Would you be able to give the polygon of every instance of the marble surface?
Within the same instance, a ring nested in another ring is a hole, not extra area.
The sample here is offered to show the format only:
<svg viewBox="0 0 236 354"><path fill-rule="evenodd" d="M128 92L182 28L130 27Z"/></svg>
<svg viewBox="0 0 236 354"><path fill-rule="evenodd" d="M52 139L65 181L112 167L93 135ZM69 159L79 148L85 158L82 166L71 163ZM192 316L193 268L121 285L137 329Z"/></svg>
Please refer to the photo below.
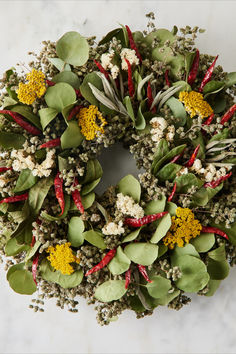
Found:
<svg viewBox="0 0 236 354"><path fill-rule="evenodd" d="M236 290L236 269L232 269L229 277L223 283L213 299L192 295L192 303L178 312L164 308L157 309L153 316L137 321L132 313L126 312L115 322L108 327L98 327L93 309L87 306L84 300L80 301L79 314L74 314L59 310L51 300L47 304L45 313L36 314L27 308L31 298L15 294L8 286L2 267L0 273L0 353L236 353L236 308L235 304ZM57 40L65 31L76 30L87 37L97 32L98 38L121 23L128 24L134 30L143 29L146 23L145 13L153 10L157 14L157 26L171 29L174 24L181 27L188 24L199 25L208 31L199 37L198 44L200 51L220 55L218 63L223 65L227 71L235 70L236 55L235 40L235 22L236 2L231 1L92 1L0 1L0 19L1 27L0 46L1 50L0 63L0 73L19 62L28 62L26 53L30 50L39 50L41 41L45 39ZM120 178L130 170L129 157L125 156L121 161L116 157L119 172L108 176L113 184ZM105 168L109 173L109 165ZM136 167L132 166L134 172Z"/></svg>

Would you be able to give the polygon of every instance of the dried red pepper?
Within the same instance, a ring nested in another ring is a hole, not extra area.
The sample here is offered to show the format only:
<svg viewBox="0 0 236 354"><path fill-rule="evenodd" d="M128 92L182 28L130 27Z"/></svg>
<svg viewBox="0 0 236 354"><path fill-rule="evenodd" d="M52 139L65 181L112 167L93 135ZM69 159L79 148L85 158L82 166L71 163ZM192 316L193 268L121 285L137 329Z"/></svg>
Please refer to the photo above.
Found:
<svg viewBox="0 0 236 354"><path fill-rule="evenodd" d="M130 97L133 97L135 92L134 87L133 81L132 78L132 72L131 65L128 59L125 58L126 64L127 62L128 70L128 85L129 93Z"/></svg>
<svg viewBox="0 0 236 354"><path fill-rule="evenodd" d="M209 68L208 69L200 85L199 92L203 92L203 89L206 84L211 80L211 75L212 77L213 72L216 62L217 58L218 60L218 54L216 57Z"/></svg>
<svg viewBox="0 0 236 354"><path fill-rule="evenodd" d="M173 198L176 191L177 184L176 181L173 187L172 191L169 197L168 198L169 203Z"/></svg>
<svg viewBox="0 0 236 354"><path fill-rule="evenodd" d="M94 62L100 71L100 72L104 74L107 79L109 80L109 74L108 73L98 61L94 60Z"/></svg>
<svg viewBox="0 0 236 354"><path fill-rule="evenodd" d="M131 281L131 269L128 269L125 274L125 289L128 289L129 285Z"/></svg>
<svg viewBox="0 0 236 354"><path fill-rule="evenodd" d="M4 198L4 199L0 201L0 204L5 203L12 203L22 201L24 201L28 199L28 193L24 193L24 194L11 197Z"/></svg>
<svg viewBox="0 0 236 354"><path fill-rule="evenodd" d="M33 260L32 267L32 271L33 279L37 287L37 285L36 277L38 264L39 258L39 254L37 254Z"/></svg>
<svg viewBox="0 0 236 354"><path fill-rule="evenodd" d="M169 70L166 70L165 73L165 81L167 86L170 87L171 85L170 81L169 80L168 73L169 75Z"/></svg>
<svg viewBox="0 0 236 354"><path fill-rule="evenodd" d="M56 147L61 145L61 141L60 138L55 138L57 139L53 139L41 145L40 144L40 149L45 148L51 148Z"/></svg>
<svg viewBox="0 0 236 354"><path fill-rule="evenodd" d="M126 226L127 225L133 227L140 227L143 225L153 222L158 219L162 218L162 217L169 212L166 212L168 211L154 214L147 215L143 217L138 219L134 218L126 218L124 222Z"/></svg>
<svg viewBox="0 0 236 354"><path fill-rule="evenodd" d="M188 84L192 86L192 85L194 82L197 76L199 65L200 54L198 49L197 48L196 52L191 68L189 73L188 78L187 80Z"/></svg>
<svg viewBox="0 0 236 354"><path fill-rule="evenodd" d="M185 149L181 152L181 153L175 156L170 162L171 163L175 163L176 162L183 156Z"/></svg>
<svg viewBox="0 0 236 354"><path fill-rule="evenodd" d="M85 275L86 276L91 275L91 274L100 270L106 266L114 257L116 253L116 249L113 249L109 251L98 264L88 271Z"/></svg>
<svg viewBox="0 0 236 354"><path fill-rule="evenodd" d="M54 180L54 185L56 197L61 208L61 216L64 213L65 203L63 191L63 180L60 176L60 172L58 172Z"/></svg>
<svg viewBox="0 0 236 354"><path fill-rule="evenodd" d="M77 115L82 107L80 104L79 106L77 106L73 107L73 108L70 113L67 119L69 121L75 116Z"/></svg>
<svg viewBox="0 0 236 354"><path fill-rule="evenodd" d="M30 246L32 249L34 247L36 240L34 235L33 234L32 239Z"/></svg>
<svg viewBox="0 0 236 354"><path fill-rule="evenodd" d="M22 116L19 114L15 112L8 110L0 110L0 114L7 114L11 116L15 122L25 130L34 135L40 135L41 133L41 131L24 120Z"/></svg>
<svg viewBox="0 0 236 354"><path fill-rule="evenodd" d="M130 48L134 50L135 50L136 54L137 58L138 57L141 65L142 61L142 58L140 54L134 41L132 33L128 25L125 26L126 28L129 40Z"/></svg>
<svg viewBox="0 0 236 354"><path fill-rule="evenodd" d="M185 164L186 167L191 167L193 164L197 156L198 152L200 148L200 143L195 149L191 157Z"/></svg>
<svg viewBox="0 0 236 354"><path fill-rule="evenodd" d="M229 238L227 234L221 230L217 228L213 227L208 227L202 226L202 228L201 232L204 233L214 233L220 236L221 236L226 239L229 240Z"/></svg>
<svg viewBox="0 0 236 354"><path fill-rule="evenodd" d="M211 182L205 183L204 186L205 188L209 187L214 189L215 188L219 185L224 181L229 178L232 174L232 172L229 173L224 176L223 176L216 180Z"/></svg>
<svg viewBox="0 0 236 354"><path fill-rule="evenodd" d="M84 212L84 206L83 206L79 190L78 189L74 189L76 190L73 190L71 194L74 202L77 208L81 213L82 215ZM77 185L79 184L77 179L75 178L73 183L73 187L79 186Z"/></svg>
<svg viewBox="0 0 236 354"><path fill-rule="evenodd" d="M228 122L231 117L232 117L236 110L236 104L234 104L224 115L221 120L220 124L224 125L224 123Z"/></svg>
<svg viewBox="0 0 236 354"><path fill-rule="evenodd" d="M138 269L139 271L147 282L152 283L152 280L149 279L145 266L138 264Z"/></svg>
<svg viewBox="0 0 236 354"><path fill-rule="evenodd" d="M8 171L8 170L12 170L12 167L0 167L0 173Z"/></svg>
<svg viewBox="0 0 236 354"><path fill-rule="evenodd" d="M203 127L205 125L209 126L212 122L214 118L214 113L212 113L205 122L202 123Z"/></svg>
<svg viewBox="0 0 236 354"><path fill-rule="evenodd" d="M151 86L150 81L148 81L147 91L148 105L149 109L150 109L153 102L153 98ZM152 109L152 112L154 113L156 112L156 108L155 105Z"/></svg>

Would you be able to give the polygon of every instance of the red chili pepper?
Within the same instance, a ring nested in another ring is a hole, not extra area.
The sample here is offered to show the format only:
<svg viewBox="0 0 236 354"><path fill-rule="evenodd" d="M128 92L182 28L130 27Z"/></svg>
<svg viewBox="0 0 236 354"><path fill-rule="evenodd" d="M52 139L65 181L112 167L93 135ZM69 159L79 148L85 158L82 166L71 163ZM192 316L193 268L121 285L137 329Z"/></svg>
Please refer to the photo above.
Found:
<svg viewBox="0 0 236 354"><path fill-rule="evenodd" d="M128 85L129 93L130 97L133 97L135 92L134 87L134 86L132 78L132 71L130 62L125 57L126 64L127 62L128 70Z"/></svg>
<svg viewBox="0 0 236 354"><path fill-rule="evenodd" d="M186 167L191 167L193 164L197 156L198 152L200 148L200 143L195 149L191 157L185 164Z"/></svg>
<svg viewBox="0 0 236 354"><path fill-rule="evenodd" d="M74 202L77 208L81 213L82 215L84 212L84 207L82 203L80 193L78 189L75 189L71 194ZM75 178L73 183L73 187L79 186L77 185L79 184L77 179Z"/></svg>
<svg viewBox="0 0 236 354"><path fill-rule="evenodd" d="M169 203L173 198L174 195L176 191L177 184L176 181L173 187L172 191L169 197L168 198Z"/></svg>
<svg viewBox="0 0 236 354"><path fill-rule="evenodd" d="M221 230L217 228L213 227L208 227L202 226L202 228L201 232L204 233L214 233L220 236L221 236L226 239L229 240L229 238L227 234Z"/></svg>
<svg viewBox="0 0 236 354"><path fill-rule="evenodd" d="M32 236L32 239L30 247L33 248L35 244L36 241L35 236Z"/></svg>
<svg viewBox="0 0 236 354"><path fill-rule="evenodd" d="M206 121L202 123L203 127L205 125L209 126L212 122L214 118L214 113L212 113Z"/></svg>
<svg viewBox="0 0 236 354"><path fill-rule="evenodd" d="M181 152L181 153L175 156L170 162L171 163L175 163L176 162L183 156L185 149Z"/></svg>
<svg viewBox="0 0 236 354"><path fill-rule="evenodd" d="M169 88L171 85L171 83L170 83L168 75L169 71L170 70L166 70L165 73L165 78L166 84Z"/></svg>
<svg viewBox="0 0 236 354"><path fill-rule="evenodd" d="M221 120L220 124L224 125L224 123L228 122L228 120L232 117L236 110L236 104L234 104L224 115Z"/></svg>
<svg viewBox="0 0 236 354"><path fill-rule="evenodd" d="M86 276L91 275L93 273L98 271L103 268L112 260L116 253L116 249L113 249L109 251L98 264L88 271L85 275Z"/></svg>
<svg viewBox="0 0 236 354"><path fill-rule="evenodd" d="M28 199L28 193L24 193L24 194L11 197L5 198L4 199L0 201L0 204L5 203L12 203L22 201L24 201Z"/></svg>
<svg viewBox="0 0 236 354"><path fill-rule="evenodd" d="M125 289L128 289L129 285L131 281L131 269L128 269L125 274Z"/></svg>
<svg viewBox="0 0 236 354"><path fill-rule="evenodd" d="M57 139L53 139L41 145L40 144L40 149L45 148L51 148L56 147L61 145L61 141L60 138L55 138Z"/></svg>
<svg viewBox="0 0 236 354"><path fill-rule="evenodd" d="M197 76L199 65L200 54L198 49L197 48L196 53L191 67L188 77L188 81L187 79L188 84L192 86L192 85L194 82Z"/></svg>
<svg viewBox="0 0 236 354"><path fill-rule="evenodd" d="M219 185L224 181L229 178L232 174L232 172L229 173L224 176L223 176L216 180L211 182L205 183L204 186L205 188L209 187L211 188L215 188Z"/></svg>
<svg viewBox="0 0 236 354"><path fill-rule="evenodd" d="M0 167L0 173L5 172L9 170L12 170L12 167L7 168L9 167Z"/></svg>
<svg viewBox="0 0 236 354"><path fill-rule="evenodd" d="M37 285L36 277L38 264L39 258L39 254L37 254L33 260L32 267L32 271L33 279L36 285Z"/></svg>
<svg viewBox="0 0 236 354"><path fill-rule="evenodd" d="M98 61L94 60L94 62L100 71L100 72L104 74L107 79L109 80L109 74L108 73Z"/></svg>
<svg viewBox="0 0 236 354"><path fill-rule="evenodd" d="M139 272L140 272L147 282L152 283L152 280L149 279L145 266L138 264L138 268Z"/></svg>
<svg viewBox="0 0 236 354"><path fill-rule="evenodd" d="M151 86L150 81L148 81L147 92L148 104L149 110L153 102L153 98ZM155 105L152 109L152 112L154 113L156 112L156 108Z"/></svg>
<svg viewBox="0 0 236 354"><path fill-rule="evenodd" d="M128 25L125 26L126 28L129 40L130 48L134 50L135 50L136 54L137 58L138 57L141 65L142 61L142 58L140 54L134 41L132 33Z"/></svg>
<svg viewBox="0 0 236 354"><path fill-rule="evenodd" d="M61 214L60 214L61 216L64 212L65 203L64 199L63 188L63 180L60 176L60 172L58 172L54 180L54 185L56 197L61 208Z"/></svg>
<svg viewBox="0 0 236 354"><path fill-rule="evenodd" d="M208 69L200 85L199 92L202 92L204 87L211 79L216 62L217 58L218 60L218 55L217 55L210 67Z"/></svg>
<svg viewBox="0 0 236 354"><path fill-rule="evenodd" d="M8 110L0 110L0 114L6 114L10 115L17 124L30 133L34 135L40 135L41 133L41 131L24 120L21 115L15 112Z"/></svg>
<svg viewBox="0 0 236 354"><path fill-rule="evenodd" d="M67 119L68 121L71 120L75 115L76 117L76 113L77 115L82 107L80 104L79 106L77 106L73 107L73 108L70 113Z"/></svg>
<svg viewBox="0 0 236 354"><path fill-rule="evenodd" d="M163 216L169 212L166 212L168 211L154 214L147 215L143 217L138 219L134 218L126 218L124 222L126 226L127 225L133 227L140 227L143 225L153 222L158 219L163 217Z"/></svg>

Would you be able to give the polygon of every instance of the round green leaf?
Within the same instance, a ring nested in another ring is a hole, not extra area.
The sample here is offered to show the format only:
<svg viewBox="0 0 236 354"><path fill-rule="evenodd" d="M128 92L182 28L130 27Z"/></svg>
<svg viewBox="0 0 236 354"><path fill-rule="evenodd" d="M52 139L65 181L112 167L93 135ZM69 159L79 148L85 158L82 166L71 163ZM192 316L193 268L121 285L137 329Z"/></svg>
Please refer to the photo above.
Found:
<svg viewBox="0 0 236 354"><path fill-rule="evenodd" d="M167 214L162 217L162 218L157 221L157 227L155 232L152 237L150 241L152 243L158 243L166 234L170 228L172 223L170 214Z"/></svg>
<svg viewBox="0 0 236 354"><path fill-rule="evenodd" d="M171 281L159 275L158 275L151 278L152 282L153 283L148 283L146 286L147 289L149 294L153 297L156 298L161 298L167 295L171 287Z"/></svg>
<svg viewBox="0 0 236 354"><path fill-rule="evenodd" d="M103 239L103 236L101 232L95 231L93 230L89 230L91 231L87 231L82 234L85 240L91 244L101 249L106 249L107 247Z"/></svg>
<svg viewBox="0 0 236 354"><path fill-rule="evenodd" d="M75 89L79 89L80 85L80 81L77 75L74 73L70 71L62 71L53 77L52 81L56 83L62 82L67 83L73 87Z"/></svg>
<svg viewBox="0 0 236 354"><path fill-rule="evenodd" d="M215 242L215 235L211 233L203 233L201 234L195 238L191 239L191 243L195 248L198 251L196 252L204 253L202 252L207 252L214 246Z"/></svg>
<svg viewBox="0 0 236 354"><path fill-rule="evenodd" d="M89 46L87 40L83 37L77 32L73 31L65 33L65 34L61 37L57 43L56 47L56 51L59 58L63 60L65 62L74 66L80 66L84 65L87 61L89 57Z"/></svg>
<svg viewBox="0 0 236 354"><path fill-rule="evenodd" d="M178 126L183 126L185 125L187 116L186 111L183 105L179 100L174 97L172 97L166 101L166 105L170 108L175 118L175 126L180 127Z"/></svg>
<svg viewBox="0 0 236 354"><path fill-rule="evenodd" d="M68 83L60 82L51 87L48 88L46 93L45 96L45 100L48 106L48 107L53 108L59 112L60 112L67 106L75 102L76 100L76 96L74 88L70 85Z"/></svg>
<svg viewBox="0 0 236 354"><path fill-rule="evenodd" d="M21 171L19 177L18 177L16 185L14 189L14 192L18 193L29 189L37 182L38 178L38 177L33 175L31 170L29 169L25 169Z"/></svg>
<svg viewBox="0 0 236 354"><path fill-rule="evenodd" d="M84 228L84 223L80 217L75 216L71 218L68 225L68 240L71 244L74 247L78 247L83 244L84 240L83 234Z"/></svg>
<svg viewBox="0 0 236 354"><path fill-rule="evenodd" d="M195 257L200 258L200 256L193 245L191 244L185 244L185 246L184 247L180 247L176 246L172 253L171 257L180 257L186 255L194 256Z"/></svg>
<svg viewBox="0 0 236 354"><path fill-rule="evenodd" d="M175 203L171 202L167 202L166 205L166 211L168 211L171 216L175 216L176 214L177 205Z"/></svg>
<svg viewBox="0 0 236 354"><path fill-rule="evenodd" d="M168 304L180 294L180 290L176 290L172 293L170 293L162 297L157 299L157 305L164 306L168 305Z"/></svg>
<svg viewBox="0 0 236 354"><path fill-rule="evenodd" d="M118 184L118 191L124 195L127 195L133 198L135 202L139 202L141 193L141 188L140 184L137 179L133 176L132 175L128 175L124 177L123 177Z"/></svg>
<svg viewBox="0 0 236 354"><path fill-rule="evenodd" d="M8 149L7 150L12 148L17 149L21 149L26 140L24 136L20 134L11 133L9 132L5 132L1 131L0 134L0 147L1 145L4 149Z"/></svg>
<svg viewBox="0 0 236 354"><path fill-rule="evenodd" d="M209 297L214 295L214 294L219 287L221 282L220 280L214 280L210 279L207 285L209 290L208 291L205 295L205 296L209 296Z"/></svg>
<svg viewBox="0 0 236 354"><path fill-rule="evenodd" d="M113 275L118 275L123 273L129 269L131 261L130 260L125 254L122 249L120 245L117 249L116 255L115 256L110 262L108 265L109 270L110 270Z"/></svg>
<svg viewBox="0 0 236 354"><path fill-rule="evenodd" d="M210 278L214 280L222 280L226 278L228 276L229 272L229 265L227 261L226 260L222 261L217 261L213 259L209 258L207 268L209 275L210 273Z"/></svg>
<svg viewBox="0 0 236 354"><path fill-rule="evenodd" d="M127 289L125 289L125 281L123 280L110 280L105 282L99 286L98 287L95 292L95 296L99 301L104 302L109 302L120 299L125 293L126 293Z"/></svg>
<svg viewBox="0 0 236 354"><path fill-rule="evenodd" d="M177 187L176 190L179 193L187 193L189 188L190 188L193 186L195 186L199 188L203 185L203 181L202 181L193 174L191 173L186 173L188 174L180 175L182 176L176 178Z"/></svg>
<svg viewBox="0 0 236 354"><path fill-rule="evenodd" d="M166 197L163 195L161 195L161 199L155 200L153 200L148 203L147 204L144 210L146 216L147 215L163 212L165 208L166 202Z"/></svg>
<svg viewBox="0 0 236 354"><path fill-rule="evenodd" d="M129 259L135 263L147 266L148 265L150 265L157 259L158 255L158 246L148 243L140 243L136 242L138 243L132 243L126 246L124 250L124 252Z"/></svg>
<svg viewBox="0 0 236 354"><path fill-rule="evenodd" d="M201 260L196 257L188 255L183 255L174 259L176 260L171 264L174 266L178 266L182 273L182 277L175 282L176 286L181 290L188 292L197 292L202 289L206 286L210 278L205 264Z"/></svg>
<svg viewBox="0 0 236 354"><path fill-rule="evenodd" d="M52 108L43 108L38 111L40 117L40 121L43 129L44 130L51 121L58 115L58 111L56 109Z"/></svg>
<svg viewBox="0 0 236 354"><path fill-rule="evenodd" d="M12 274L16 271L19 270L23 270L25 265L25 263L20 263L16 264L10 267L7 273L7 278L8 282L11 275Z"/></svg>
<svg viewBox="0 0 236 354"><path fill-rule="evenodd" d="M70 121L69 123L68 121L68 126L64 132L61 137L61 145L62 149L66 149L78 147L82 142L84 138L84 137L81 132L77 122L75 121Z"/></svg>
<svg viewBox="0 0 236 354"><path fill-rule="evenodd" d="M141 230L141 228L138 228L138 229L132 232L125 237L122 242L123 243L132 241L137 238Z"/></svg>
<svg viewBox="0 0 236 354"><path fill-rule="evenodd" d="M24 294L29 295L33 294L37 289L36 285L33 279L32 273L26 270L15 270L9 277L9 283L12 289L16 292L20 294Z"/></svg>
<svg viewBox="0 0 236 354"><path fill-rule="evenodd" d="M29 245L19 244L18 243L16 238L11 238L11 239L7 241L5 248L5 254L8 256L14 256L24 251L27 251L30 247Z"/></svg>
<svg viewBox="0 0 236 354"><path fill-rule="evenodd" d="M81 196L85 196L91 192L99 183L101 179L102 178L99 178L95 180L94 181L83 186L81 193Z"/></svg>
<svg viewBox="0 0 236 354"><path fill-rule="evenodd" d="M93 94L89 84L90 83L98 89L101 90L103 90L103 86L101 78L95 73L97 72L94 72L87 74L84 78L83 82L80 87L80 91L82 95L90 104L98 106L98 101Z"/></svg>

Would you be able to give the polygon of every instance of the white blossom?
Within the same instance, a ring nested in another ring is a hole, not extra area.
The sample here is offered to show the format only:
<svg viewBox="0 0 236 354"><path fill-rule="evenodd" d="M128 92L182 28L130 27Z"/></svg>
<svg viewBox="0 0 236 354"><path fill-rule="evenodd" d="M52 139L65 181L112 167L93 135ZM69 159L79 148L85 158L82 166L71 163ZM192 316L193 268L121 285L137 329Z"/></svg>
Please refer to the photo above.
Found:
<svg viewBox="0 0 236 354"><path fill-rule="evenodd" d="M123 224L120 220L118 224L114 222L110 222L105 225L102 229L103 234L106 235L119 235L123 233L124 233L125 229L123 228Z"/></svg>
<svg viewBox="0 0 236 354"><path fill-rule="evenodd" d="M139 64L139 60L136 54L135 50L127 48L123 48L120 54L121 60L122 60L121 64L122 70L128 70L128 66L125 59L127 59L131 65L137 65Z"/></svg>
<svg viewBox="0 0 236 354"><path fill-rule="evenodd" d="M125 196L121 193L120 192L117 196L116 206L117 208L122 214L131 216L135 218L142 218L144 215L144 211L141 206L135 202L132 197L126 196Z"/></svg>

